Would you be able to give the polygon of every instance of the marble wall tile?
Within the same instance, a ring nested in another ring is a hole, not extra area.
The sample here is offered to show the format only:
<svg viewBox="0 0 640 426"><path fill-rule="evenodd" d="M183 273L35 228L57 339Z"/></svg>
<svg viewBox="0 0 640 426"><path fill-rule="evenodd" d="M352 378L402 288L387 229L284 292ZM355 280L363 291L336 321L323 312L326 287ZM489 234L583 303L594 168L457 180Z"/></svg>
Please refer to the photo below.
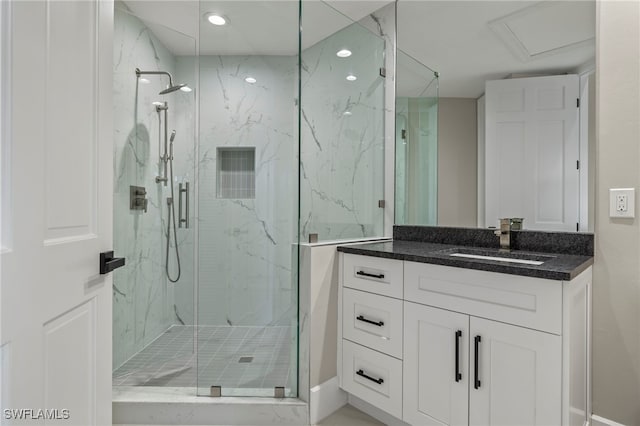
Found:
<svg viewBox="0 0 640 426"><path fill-rule="evenodd" d="M292 282L292 260L291 245L296 239L295 231L297 208L297 171L296 162L297 144L293 136L295 123L294 102L295 84L294 75L296 58L285 56L211 56L200 58L200 140L198 166L199 174L199 275L198 318L201 325L287 325L296 317L295 298L298 283ZM255 148L255 198L222 198L217 195L219 149ZM244 80L250 75L258 81L252 85Z"/></svg>

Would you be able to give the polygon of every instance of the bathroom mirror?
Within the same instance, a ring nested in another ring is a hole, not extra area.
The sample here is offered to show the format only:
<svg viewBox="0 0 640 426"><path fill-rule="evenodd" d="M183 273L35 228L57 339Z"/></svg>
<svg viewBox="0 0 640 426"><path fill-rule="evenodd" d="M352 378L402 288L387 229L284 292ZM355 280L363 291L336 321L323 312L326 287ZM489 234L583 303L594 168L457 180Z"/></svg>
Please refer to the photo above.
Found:
<svg viewBox="0 0 640 426"><path fill-rule="evenodd" d="M595 101L595 1L566 2L562 1L533 2L529 1L429 1L425 2L398 2L398 42L396 108L396 191L395 224L406 224L473 227L498 226L498 217L524 217L524 229L593 232Z"/></svg>

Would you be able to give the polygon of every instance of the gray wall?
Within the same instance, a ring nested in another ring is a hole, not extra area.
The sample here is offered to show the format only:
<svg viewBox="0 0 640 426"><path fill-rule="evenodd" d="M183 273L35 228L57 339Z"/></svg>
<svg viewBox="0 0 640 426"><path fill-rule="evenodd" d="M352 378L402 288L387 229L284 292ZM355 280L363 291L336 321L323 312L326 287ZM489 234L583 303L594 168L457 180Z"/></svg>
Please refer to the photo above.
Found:
<svg viewBox="0 0 640 426"><path fill-rule="evenodd" d="M476 99L458 98L440 98L438 114L438 226L449 226L476 227L477 221L477 114Z"/></svg>
<svg viewBox="0 0 640 426"><path fill-rule="evenodd" d="M618 187L638 187L640 183L640 67L639 59L640 45L640 2L619 2L599 1L597 13L597 87L598 105L597 120L596 209L596 255L594 269L593 314L593 410L595 414L628 425L640 425L640 219L630 220L610 219L608 212L608 189Z"/></svg>

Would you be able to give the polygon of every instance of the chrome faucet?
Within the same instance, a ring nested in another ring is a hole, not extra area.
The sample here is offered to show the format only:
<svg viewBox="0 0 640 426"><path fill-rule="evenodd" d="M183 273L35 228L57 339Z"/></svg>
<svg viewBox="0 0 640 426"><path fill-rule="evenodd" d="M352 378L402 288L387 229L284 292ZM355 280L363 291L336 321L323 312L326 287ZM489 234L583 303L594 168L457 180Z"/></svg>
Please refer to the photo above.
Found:
<svg viewBox="0 0 640 426"><path fill-rule="evenodd" d="M511 243L510 239L511 233L511 218L500 218L500 229L495 231L494 230L494 234L499 237L500 241L500 250L511 250Z"/></svg>
<svg viewBox="0 0 640 426"><path fill-rule="evenodd" d="M500 218L500 229L494 231L494 234L499 237L500 241L500 250L509 251L511 248L511 231L517 231L522 230L523 218Z"/></svg>

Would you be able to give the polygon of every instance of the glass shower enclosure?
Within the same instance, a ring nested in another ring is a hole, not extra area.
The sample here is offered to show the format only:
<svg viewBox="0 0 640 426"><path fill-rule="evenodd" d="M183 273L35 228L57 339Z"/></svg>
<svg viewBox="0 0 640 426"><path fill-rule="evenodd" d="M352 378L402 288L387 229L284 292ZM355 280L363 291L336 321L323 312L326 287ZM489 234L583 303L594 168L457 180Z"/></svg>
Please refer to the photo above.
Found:
<svg viewBox="0 0 640 426"><path fill-rule="evenodd" d="M114 386L180 388L202 396L297 396L297 327L298 149L296 112L299 17L298 2L199 2L195 13L202 18L195 34L184 34L150 19L149 2L119 1L115 14L114 99L116 151L114 155L116 190L114 196L115 250L127 259L127 265L114 273L113 382ZM208 16L221 9L234 24L219 28L209 23Z"/></svg>
<svg viewBox="0 0 640 426"><path fill-rule="evenodd" d="M385 85L385 58L389 45L377 29L376 19L366 16L367 23L353 21L322 1L214 1L184 2L198 8L190 12L199 19L193 33L154 21L150 8L171 7L172 3L124 0L116 5L114 44L114 105L115 137L114 249L128 264L114 273L113 316L113 386L139 390L158 387L200 396L298 397L299 390L299 243L378 237L383 235L384 216L379 201L384 199Z"/></svg>

